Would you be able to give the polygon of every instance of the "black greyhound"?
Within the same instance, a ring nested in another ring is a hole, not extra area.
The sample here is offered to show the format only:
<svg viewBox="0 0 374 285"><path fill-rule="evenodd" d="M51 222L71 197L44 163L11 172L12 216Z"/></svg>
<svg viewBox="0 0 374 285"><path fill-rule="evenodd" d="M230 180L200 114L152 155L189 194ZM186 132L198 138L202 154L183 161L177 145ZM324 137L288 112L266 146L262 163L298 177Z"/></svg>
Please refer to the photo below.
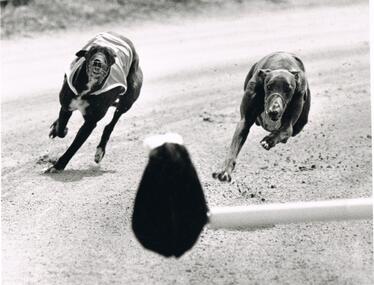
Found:
<svg viewBox="0 0 374 285"><path fill-rule="evenodd" d="M128 111L139 96L143 79L142 71L139 65L139 58L131 41L121 35L111 32L99 34L92 39L78 52L68 71L65 75L63 85L59 96L61 106L58 119L52 124L49 136L53 138L57 137L64 138L68 132L67 123L73 111L78 110L83 114L84 123L79 130L73 142L63 155L52 166L47 169L45 173L51 173L62 171L73 156L86 140L97 125L97 122L103 118L111 105L116 107L112 120L105 128L95 154L95 162L99 163L104 156L107 143L115 125L122 114Z"/></svg>
<svg viewBox="0 0 374 285"><path fill-rule="evenodd" d="M285 144L291 136L296 136L303 128L307 124L311 98L308 82L305 75L305 69L301 60L293 54L282 52L276 52L263 58L252 66L245 80L244 87L244 94L240 108L241 119L238 123L232 140L231 145L222 169L217 172L213 173L213 177L223 181L231 181L231 174L235 166L237 157L248 135L250 129L254 123L261 126L271 133L264 137L261 144L267 151L280 142Z"/></svg>

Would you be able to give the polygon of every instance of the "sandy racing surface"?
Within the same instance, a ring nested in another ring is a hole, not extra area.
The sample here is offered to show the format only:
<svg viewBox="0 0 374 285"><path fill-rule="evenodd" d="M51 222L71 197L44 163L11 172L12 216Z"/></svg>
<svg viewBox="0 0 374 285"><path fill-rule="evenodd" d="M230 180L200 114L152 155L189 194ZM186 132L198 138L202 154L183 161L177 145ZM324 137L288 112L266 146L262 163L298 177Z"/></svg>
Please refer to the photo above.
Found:
<svg viewBox="0 0 374 285"><path fill-rule="evenodd" d="M73 139L83 120L79 113L74 114L69 124L69 133L65 139L48 140L48 128L58 115L58 94L64 70L75 52L100 29L55 34L28 39L2 41L2 122L2 284L373 284L372 221L360 221L306 224L281 226L246 232L205 229L195 247L179 259L166 259L143 249L135 239L130 227L133 199L148 156L141 143L147 134L174 131L183 135L202 182L209 205L238 205L372 196L369 66L369 5L358 4L346 7L318 7L285 11L244 14L237 17L226 16L216 20L192 20L185 23L173 23L136 27L107 27L130 37L138 48L145 79L141 97L117 125L108 144L107 153L99 167L93 161L96 146L106 122L111 119L112 109L75 156L62 174L44 175L43 171L48 165L47 160L62 154ZM239 157L232 184L222 184L210 176L222 163L239 116L238 111L244 79L251 65L262 56L275 50L294 51L304 60L312 94L310 121L302 133L267 152L258 144L267 132L257 127L253 128Z"/></svg>

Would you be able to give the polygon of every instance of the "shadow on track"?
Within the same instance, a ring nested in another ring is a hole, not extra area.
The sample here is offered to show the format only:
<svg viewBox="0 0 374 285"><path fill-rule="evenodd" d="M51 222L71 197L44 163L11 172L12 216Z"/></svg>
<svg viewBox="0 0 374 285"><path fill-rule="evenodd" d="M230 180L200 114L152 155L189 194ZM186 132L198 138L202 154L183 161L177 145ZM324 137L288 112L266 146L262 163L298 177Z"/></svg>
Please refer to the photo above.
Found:
<svg viewBox="0 0 374 285"><path fill-rule="evenodd" d="M99 166L91 166L90 168L86 169L75 169L65 170L61 172L57 173L43 173L40 175L44 175L49 177L56 181L63 182L74 182L79 181L86 177L96 177L101 176L107 173L111 173L112 174L118 172L114 170L101 170Z"/></svg>

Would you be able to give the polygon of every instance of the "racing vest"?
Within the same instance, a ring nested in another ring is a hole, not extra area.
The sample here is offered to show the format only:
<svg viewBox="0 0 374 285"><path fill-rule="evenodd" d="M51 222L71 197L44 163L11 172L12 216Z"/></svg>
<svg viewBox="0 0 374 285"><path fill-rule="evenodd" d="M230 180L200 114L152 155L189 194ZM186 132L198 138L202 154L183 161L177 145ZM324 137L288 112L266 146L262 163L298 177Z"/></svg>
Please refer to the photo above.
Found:
<svg viewBox="0 0 374 285"><path fill-rule="evenodd" d="M133 57L132 51L130 46L123 40L119 37L110 33L104 32L106 33L101 33L96 36L85 45L82 49L87 51L94 45L104 46L110 48L116 53L115 62L110 68L109 74L104 82L102 87L94 92L89 95L98 95L102 93L110 90L116 87L120 86L124 87L124 91L119 95L123 95L127 89L127 81L126 79L130 69ZM65 74L66 74L67 82L71 90L77 95L79 94L72 83L75 73L80 66L84 63L86 59L84 57L80 57L73 60Z"/></svg>

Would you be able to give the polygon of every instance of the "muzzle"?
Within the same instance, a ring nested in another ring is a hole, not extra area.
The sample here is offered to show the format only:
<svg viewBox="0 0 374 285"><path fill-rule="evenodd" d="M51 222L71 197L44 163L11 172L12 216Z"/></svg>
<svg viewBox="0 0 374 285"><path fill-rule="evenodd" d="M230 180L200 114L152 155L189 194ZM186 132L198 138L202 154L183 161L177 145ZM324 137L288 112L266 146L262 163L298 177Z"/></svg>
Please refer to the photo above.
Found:
<svg viewBox="0 0 374 285"><path fill-rule="evenodd" d="M265 112L268 117L273 121L277 121L283 114L286 104L286 103L284 99L281 94L277 93L271 93L265 102Z"/></svg>
<svg viewBox="0 0 374 285"><path fill-rule="evenodd" d="M95 85L101 84L105 77L108 75L109 71L109 67L107 63L106 57L103 54L99 53L93 56L90 60L86 66L86 70L88 77L89 82L95 81Z"/></svg>

